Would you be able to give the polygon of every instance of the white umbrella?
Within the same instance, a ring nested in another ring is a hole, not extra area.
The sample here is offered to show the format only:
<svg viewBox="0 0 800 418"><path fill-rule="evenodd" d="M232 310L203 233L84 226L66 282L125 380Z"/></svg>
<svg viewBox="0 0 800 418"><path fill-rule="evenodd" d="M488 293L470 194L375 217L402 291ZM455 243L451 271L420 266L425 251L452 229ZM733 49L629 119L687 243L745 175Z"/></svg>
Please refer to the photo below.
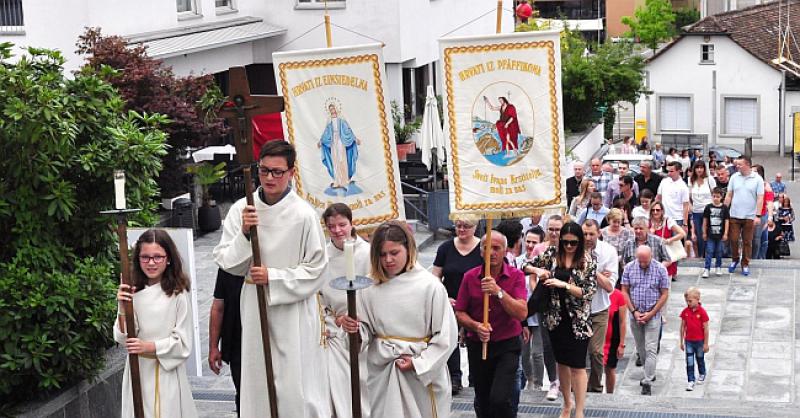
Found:
<svg viewBox="0 0 800 418"><path fill-rule="evenodd" d="M433 153L435 149L434 168L434 185L436 177L436 168L441 168L444 155L444 136L438 111L437 99L435 95L433 86L429 85L427 88L426 103L422 123L420 129L420 146L422 153L421 160L430 171Z"/></svg>

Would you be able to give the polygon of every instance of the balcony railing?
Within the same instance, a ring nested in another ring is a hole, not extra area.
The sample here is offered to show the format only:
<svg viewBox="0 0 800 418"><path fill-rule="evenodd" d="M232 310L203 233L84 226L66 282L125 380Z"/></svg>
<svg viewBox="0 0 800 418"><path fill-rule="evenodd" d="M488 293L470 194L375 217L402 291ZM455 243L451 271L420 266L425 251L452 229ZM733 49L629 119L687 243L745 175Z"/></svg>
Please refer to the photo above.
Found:
<svg viewBox="0 0 800 418"><path fill-rule="evenodd" d="M0 0L0 34L24 34L24 21L22 0Z"/></svg>

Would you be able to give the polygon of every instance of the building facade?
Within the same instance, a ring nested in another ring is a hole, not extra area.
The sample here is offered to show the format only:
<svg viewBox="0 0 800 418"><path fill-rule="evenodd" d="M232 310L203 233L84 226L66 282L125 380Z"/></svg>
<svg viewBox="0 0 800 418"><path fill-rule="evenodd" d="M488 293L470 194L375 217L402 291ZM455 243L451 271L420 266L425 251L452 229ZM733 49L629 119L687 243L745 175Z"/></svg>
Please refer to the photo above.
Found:
<svg viewBox="0 0 800 418"><path fill-rule="evenodd" d="M390 99L410 106L412 115L421 112L424 102L425 87L430 83L439 85L435 69L439 54L437 39L446 34L469 35L495 32L495 15L489 12L497 6L493 0L383 0L197 0L139 0L132 2L113 0L0 0L0 42L13 42L17 47L34 46L61 50L66 59L66 71L73 71L81 66L83 58L75 54L75 43L86 27L100 27L105 35L121 35L131 42L147 45L149 54L172 67L176 74L216 74L223 81L228 67L246 65L256 93L275 93L271 58L272 52L326 47L323 17L327 9L333 24L333 46L383 42ZM503 32L513 31L513 13L504 11ZM505 0L505 8L511 10L513 1ZM474 22L467 23L485 14Z"/></svg>
<svg viewBox="0 0 800 418"><path fill-rule="evenodd" d="M751 138L755 150L778 150L781 143L788 151L792 144L792 128L791 113L800 111L800 74L787 71L773 62L777 55L777 3L767 3L705 18L690 27L687 32L655 54L646 64L646 84L652 94L643 97L637 105L637 115L645 115L649 122L648 133L658 141L678 136L693 136L711 145L720 144L742 149L745 138ZM792 13L800 13L800 1L794 1ZM790 45L792 56L800 56L796 45Z"/></svg>

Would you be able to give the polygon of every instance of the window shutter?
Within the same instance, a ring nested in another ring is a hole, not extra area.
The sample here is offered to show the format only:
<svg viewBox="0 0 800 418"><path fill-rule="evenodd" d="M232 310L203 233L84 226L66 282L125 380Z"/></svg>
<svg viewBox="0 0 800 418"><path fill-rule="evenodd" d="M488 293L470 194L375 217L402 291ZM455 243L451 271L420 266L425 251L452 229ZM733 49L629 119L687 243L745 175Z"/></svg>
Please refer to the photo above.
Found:
<svg viewBox="0 0 800 418"><path fill-rule="evenodd" d="M725 122L724 131L727 134L744 135L751 135L758 134L758 101L754 98L725 98Z"/></svg>
<svg viewBox="0 0 800 418"><path fill-rule="evenodd" d="M665 131L680 130L691 131L691 102L689 97L675 97L663 96L659 98L659 116L660 130Z"/></svg>

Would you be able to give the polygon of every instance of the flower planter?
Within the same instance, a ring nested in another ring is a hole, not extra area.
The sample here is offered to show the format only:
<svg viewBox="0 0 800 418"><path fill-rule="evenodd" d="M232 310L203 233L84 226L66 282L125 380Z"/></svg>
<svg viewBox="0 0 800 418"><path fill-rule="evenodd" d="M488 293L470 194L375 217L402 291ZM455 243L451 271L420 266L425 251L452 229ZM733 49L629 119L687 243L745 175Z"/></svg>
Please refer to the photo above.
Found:
<svg viewBox="0 0 800 418"><path fill-rule="evenodd" d="M407 142L409 143L398 144L396 145L398 158L399 160L404 161L406 160L409 153L416 153L416 144L413 142Z"/></svg>
<svg viewBox="0 0 800 418"><path fill-rule="evenodd" d="M219 206L201 206L198 210L198 227L201 232L210 232L218 230L221 225L221 212Z"/></svg>

